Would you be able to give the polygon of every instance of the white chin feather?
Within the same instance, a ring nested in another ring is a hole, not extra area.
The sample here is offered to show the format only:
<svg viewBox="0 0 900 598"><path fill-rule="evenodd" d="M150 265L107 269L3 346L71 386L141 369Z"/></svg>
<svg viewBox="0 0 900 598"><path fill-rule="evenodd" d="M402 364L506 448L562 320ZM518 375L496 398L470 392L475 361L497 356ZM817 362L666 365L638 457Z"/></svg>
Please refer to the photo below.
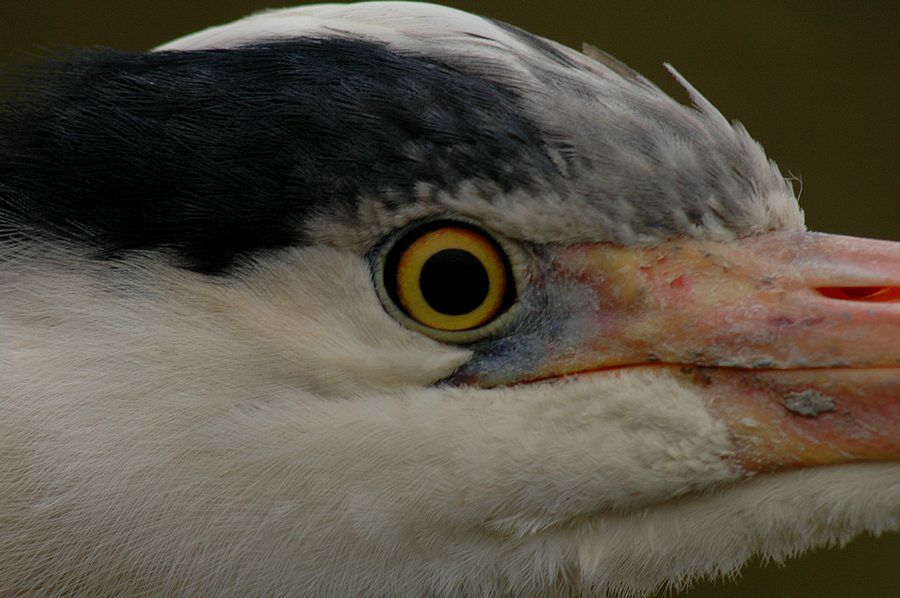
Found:
<svg viewBox="0 0 900 598"><path fill-rule="evenodd" d="M817 468L762 475L695 496L684 497L631 514L617 517L604 516L583 527L578 534L579 562L586 576L605 591L626 596L646 595L662 585L680 588L699 578L732 575L753 556L780 561L814 547L843 545L862 533L880 534L900 529L900 463L871 463Z"/></svg>

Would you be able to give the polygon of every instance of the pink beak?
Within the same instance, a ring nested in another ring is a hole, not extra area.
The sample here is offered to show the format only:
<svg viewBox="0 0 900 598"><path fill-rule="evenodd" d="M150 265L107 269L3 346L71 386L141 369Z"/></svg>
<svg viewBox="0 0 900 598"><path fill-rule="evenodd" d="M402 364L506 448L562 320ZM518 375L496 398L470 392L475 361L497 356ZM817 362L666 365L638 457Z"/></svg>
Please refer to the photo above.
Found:
<svg viewBox="0 0 900 598"><path fill-rule="evenodd" d="M581 338L548 354L540 363L535 379L632 367L668 367L699 394L713 412L727 423L738 451L734 458L745 469L762 470L857 461L900 460L900 243L803 232L776 232L724 243L683 239L647 248L625 248L607 244L551 245L551 279L544 283L577 289L584 300L570 315Z"/></svg>

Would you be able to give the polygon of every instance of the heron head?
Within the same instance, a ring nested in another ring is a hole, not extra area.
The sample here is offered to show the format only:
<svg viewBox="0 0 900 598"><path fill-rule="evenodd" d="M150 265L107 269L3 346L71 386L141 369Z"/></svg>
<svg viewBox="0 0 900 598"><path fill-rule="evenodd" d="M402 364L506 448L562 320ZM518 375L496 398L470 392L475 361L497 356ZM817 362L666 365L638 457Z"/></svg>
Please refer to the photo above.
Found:
<svg viewBox="0 0 900 598"><path fill-rule="evenodd" d="M132 591L138 588L246 593L384 594L643 593L701 575L731 572L754 553L774 557L900 525L896 496L900 478L900 247L895 243L808 233L791 187L741 126L729 122L678 74L694 105L680 106L641 76L597 50L584 55L506 25L445 8L413 3L369 3L272 11L178 40L149 53L93 52L37 69L32 86L0 112L0 227L3 262L0 268L0 366L6 389L0 402L0 546L14 556L0 564L0 587Z"/></svg>

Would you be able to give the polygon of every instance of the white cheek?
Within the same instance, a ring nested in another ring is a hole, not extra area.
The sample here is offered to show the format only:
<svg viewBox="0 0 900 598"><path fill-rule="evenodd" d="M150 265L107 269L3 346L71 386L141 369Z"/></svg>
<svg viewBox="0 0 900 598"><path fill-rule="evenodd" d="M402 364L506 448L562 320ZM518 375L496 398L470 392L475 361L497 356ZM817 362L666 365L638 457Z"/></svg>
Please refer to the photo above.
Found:
<svg viewBox="0 0 900 598"><path fill-rule="evenodd" d="M66 371L79 361L92 361L79 365L109 375L111 371L129 371L140 380L142 370L165 369L165 377L184 381L207 380L212 384L245 386L247 380L265 380L322 395L343 395L408 385L424 386L448 375L471 356L468 351L443 345L399 326L380 306L365 261L351 253L320 249L292 249L261 260L232 277L217 279L159 265L153 259L116 268L66 257L68 265L56 268L50 260L7 272L0 298L4 336L6 349L15 348L16 339L34 352L10 352L9 359L32 359L28 372Z"/></svg>
<svg viewBox="0 0 900 598"><path fill-rule="evenodd" d="M443 391L448 396L433 396L425 392L414 406L421 411L441 414L442 423L428 434L432 443L446 442L445 461L457 461L457 479L479 497L480 514L468 513L472 518L489 516L489 526L521 531L558 524L583 515L650 504L741 476L724 458L733 449L725 426L711 416L693 391L666 373L622 371L611 374L580 376L554 384L534 384L487 390L464 389ZM422 425L411 425L407 427L415 433ZM460 455L458 445L468 448Z"/></svg>
<svg viewBox="0 0 900 598"><path fill-rule="evenodd" d="M238 280L219 288L210 289L210 304L221 304L229 327L271 367L276 365L283 376L305 390L321 396L346 396L411 385L425 386L449 375L472 355L469 351L440 344L418 333L404 329L385 312L376 295L368 268L363 260L346 251L306 249L289 251L268 262L260 262L253 271L244 273Z"/></svg>
<svg viewBox="0 0 900 598"><path fill-rule="evenodd" d="M470 353L438 344L397 325L380 306L363 260L341 251L296 249L242 271L238 279L216 279L160 265L158 258L124 264L89 262L72 255L26 256L0 271L0 549L0 585L83 575L101 588L122 570L121 584L143 579L128 563L158 572L178 564L171 578L205 579L220 567L245 567L249 587L288 569L296 577L328 567L315 561L323 553L331 560L360 520L370 526L394 528L415 496L409 476L389 481L407 455L394 452L398 426L410 421L397 415L421 387L450 374ZM20 550L16 538L28 536L39 549ZM148 587L162 588L169 577L146 580ZM34 561L36 553L54 556L48 565ZM390 500L402 488L401 500Z"/></svg>

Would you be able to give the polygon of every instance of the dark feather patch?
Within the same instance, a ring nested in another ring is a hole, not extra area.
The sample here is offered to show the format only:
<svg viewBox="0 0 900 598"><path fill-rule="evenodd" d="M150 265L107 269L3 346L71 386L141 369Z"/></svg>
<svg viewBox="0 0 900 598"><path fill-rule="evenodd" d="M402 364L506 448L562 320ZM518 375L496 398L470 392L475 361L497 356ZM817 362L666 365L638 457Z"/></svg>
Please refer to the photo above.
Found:
<svg viewBox="0 0 900 598"><path fill-rule="evenodd" d="M535 175L553 167L536 147L541 147L541 137L522 112L515 92L491 81L460 72L432 58L399 53L376 43L342 39L304 39L225 50L150 53L96 50L30 68L17 84L20 89L0 105L0 243L8 242L19 229L88 245L101 256L114 256L133 249L163 249L175 253L187 267L212 273L227 267L238 254L304 243L302 221L318 211L350 207L359 197L390 189L407 198L420 181L448 189L470 176L487 179L507 189L529 185Z"/></svg>

